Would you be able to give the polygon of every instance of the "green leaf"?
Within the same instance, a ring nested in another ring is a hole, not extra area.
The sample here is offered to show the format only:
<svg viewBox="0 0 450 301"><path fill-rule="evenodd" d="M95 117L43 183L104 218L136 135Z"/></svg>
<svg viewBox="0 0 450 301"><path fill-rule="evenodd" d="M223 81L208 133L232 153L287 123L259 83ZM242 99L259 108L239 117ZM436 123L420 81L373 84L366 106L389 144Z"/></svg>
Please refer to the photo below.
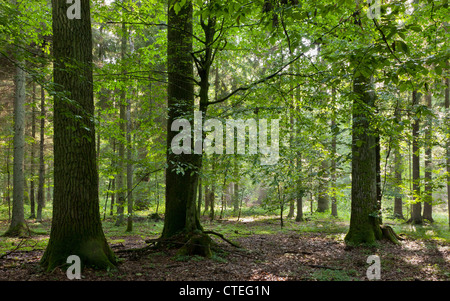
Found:
<svg viewBox="0 0 450 301"><path fill-rule="evenodd" d="M399 47L403 53L408 54L409 54L409 49L407 45L404 41L399 40L395 41L395 42L398 50Z"/></svg>
<svg viewBox="0 0 450 301"><path fill-rule="evenodd" d="M399 81L398 76L395 72L391 77L392 82L397 85Z"/></svg>
<svg viewBox="0 0 450 301"><path fill-rule="evenodd" d="M422 30L421 26L419 25L410 25L408 26L407 27L407 28L413 30L415 32L421 32Z"/></svg>
<svg viewBox="0 0 450 301"><path fill-rule="evenodd" d="M173 7L174 10L177 15L181 9L181 6L179 2L176 2Z"/></svg>

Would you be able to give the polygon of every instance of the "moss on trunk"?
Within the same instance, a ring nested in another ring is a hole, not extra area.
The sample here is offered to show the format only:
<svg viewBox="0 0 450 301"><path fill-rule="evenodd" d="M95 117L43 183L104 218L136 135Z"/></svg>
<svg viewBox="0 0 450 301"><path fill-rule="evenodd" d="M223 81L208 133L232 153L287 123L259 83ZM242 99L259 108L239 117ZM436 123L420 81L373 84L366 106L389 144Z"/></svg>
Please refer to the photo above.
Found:
<svg viewBox="0 0 450 301"><path fill-rule="evenodd" d="M177 252L178 255L184 255L195 256L195 255L204 257L209 258L212 256L211 246L212 242L211 238L207 235L199 231L194 233L189 233L186 237L187 241Z"/></svg>
<svg viewBox="0 0 450 301"><path fill-rule="evenodd" d="M30 235L30 232L26 224L24 223L19 223L17 224L9 227L9 228L4 234L5 237L26 237Z"/></svg>
<svg viewBox="0 0 450 301"><path fill-rule="evenodd" d="M104 238L100 237L85 238L81 239L77 238L72 239L68 237L66 239L55 241L54 239L50 244L41 260L41 265L48 273L58 267L64 267L67 263L67 258L71 255L76 255L80 257L81 265L82 268L90 267L96 269L101 269L105 270L110 269L115 269L117 263L114 255Z"/></svg>
<svg viewBox="0 0 450 301"><path fill-rule="evenodd" d="M377 142L375 132L372 124L373 112L375 97L372 91L372 79L361 74L354 79L353 87L354 95L353 107L352 144L352 162L351 217L349 231L345 238L346 243L350 245L365 244L373 244L383 236L380 227L381 221L380 216L380 210L378 202L377 177L377 157L376 150Z"/></svg>
<svg viewBox="0 0 450 301"><path fill-rule="evenodd" d="M345 239L346 244L351 246L360 245L374 245L378 241L383 240L387 240L395 244L400 244L400 240L402 240L394 231L390 226L382 225L376 227L363 227L358 231L349 231L346 236Z"/></svg>
<svg viewBox="0 0 450 301"><path fill-rule="evenodd" d="M394 231L390 226L385 225L381 225L380 228L382 232L383 236L383 238L396 244L400 244L400 240L402 240Z"/></svg>
<svg viewBox="0 0 450 301"><path fill-rule="evenodd" d="M382 232L379 225L378 225L373 222L360 222L358 226L354 226L349 229L349 231L345 237L345 241L347 245L357 245L362 244L373 245L378 240L382 239Z"/></svg>
<svg viewBox="0 0 450 301"><path fill-rule="evenodd" d="M54 191L52 224L49 242L46 250L41 260L41 265L49 271L57 267L66 265L67 257L74 255L79 256L83 267L91 267L105 269L115 266L115 258L106 241L102 228L99 210L98 175L96 158L94 112L92 61L92 37L90 9L89 0L81 0L81 20L76 21L68 19L66 14L67 6L65 2L52 1L53 41L54 64L53 75L55 87L53 111L54 139Z"/></svg>

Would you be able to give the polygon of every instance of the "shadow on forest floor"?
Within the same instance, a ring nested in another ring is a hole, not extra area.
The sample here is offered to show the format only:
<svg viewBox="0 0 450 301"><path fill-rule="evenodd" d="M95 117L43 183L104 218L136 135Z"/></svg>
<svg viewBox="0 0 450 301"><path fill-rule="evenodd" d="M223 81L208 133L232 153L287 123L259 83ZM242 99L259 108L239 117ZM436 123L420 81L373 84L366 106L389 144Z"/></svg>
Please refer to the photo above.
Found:
<svg viewBox="0 0 450 301"><path fill-rule="evenodd" d="M285 226L281 228L279 219L272 217L246 217L239 219L230 218L212 222L206 219L201 219L205 229L221 233L228 239L239 244L242 248L236 248L217 237L212 236L221 249L210 258L176 256L176 251L150 252L138 257L135 253L122 253L121 250L144 247L146 239L158 237L162 230L163 222L150 220L146 218L136 218L133 233L124 233L124 227L114 227L111 220L104 221L104 230L111 247L116 253L120 262L118 271L110 272L87 269L82 273L82 280L112 280L185 281L189 280L222 281L263 280L280 281L288 280L301 281L348 281L367 280L366 272L369 266L367 259L371 254L380 256L382 281L435 280L450 280L450 243L448 239L439 237L440 230L431 226L415 227L399 224L393 225L398 232L406 235L400 246L382 240L376 246L345 248L344 237L348 227L348 222L338 219L311 216L304 223L285 219ZM37 233L26 239L0 237L0 280L68 280L64 271L58 269L49 274L41 271L38 264L47 244L50 225L50 220L39 224L29 220L29 227ZM0 221L0 231L5 232L7 225L6 221Z"/></svg>

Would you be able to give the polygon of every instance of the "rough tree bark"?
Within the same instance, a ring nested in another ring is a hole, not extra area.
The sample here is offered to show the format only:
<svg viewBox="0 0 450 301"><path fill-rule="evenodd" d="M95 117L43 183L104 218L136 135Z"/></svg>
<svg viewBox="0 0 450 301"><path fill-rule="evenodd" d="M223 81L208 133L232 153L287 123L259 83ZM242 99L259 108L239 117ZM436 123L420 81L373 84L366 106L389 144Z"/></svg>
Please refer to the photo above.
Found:
<svg viewBox="0 0 450 301"><path fill-rule="evenodd" d="M101 269L114 268L116 264L115 256L108 245L102 229L99 207L98 186L98 178L96 158L93 89L92 60L92 38L91 33L90 2L86 0L80 0L81 19L69 19L66 14L67 6L66 1L52 0L53 41L54 67L53 75L56 89L54 100L54 179L53 216L49 242L41 261L43 268L50 271L57 267L66 265L67 258L71 255L80 256L82 267L93 267Z"/></svg>
<svg viewBox="0 0 450 301"><path fill-rule="evenodd" d="M366 243L371 244L382 237L378 216L377 205L377 182L376 159L376 141L374 133L370 129L370 110L374 105L374 97L372 90L371 79L362 75L358 75L354 80L353 87L354 94L353 109L352 142L352 163L351 214L350 227L345 239L346 243L351 244L355 244Z"/></svg>
<svg viewBox="0 0 450 301"><path fill-rule="evenodd" d="M378 134L371 124L371 114L373 114L375 103L375 95L373 91L373 86L371 78L361 75L355 77L353 85L354 97L353 106L352 145L352 162L351 215L349 231L345 237L346 245L372 244L381 239L387 239L394 243L399 243L399 238L394 232L391 227L382 225L379 198L377 170L377 144Z"/></svg>
<svg viewBox="0 0 450 301"><path fill-rule="evenodd" d="M160 239L160 245L172 240L175 247L183 246L179 251L184 254L195 254L203 256L211 256L210 243L210 238L202 232L196 208L196 201L198 182L199 163L200 156L191 152L191 154L175 154L171 148L171 144L176 132L170 130L173 122L178 119L185 118L192 123L194 114L194 94L192 50L192 13L193 9L191 0L186 2L176 14L173 6L178 1L169 1L168 18L168 101L167 162L168 166L166 172L166 208L164 226ZM184 169L180 173L179 168Z"/></svg>

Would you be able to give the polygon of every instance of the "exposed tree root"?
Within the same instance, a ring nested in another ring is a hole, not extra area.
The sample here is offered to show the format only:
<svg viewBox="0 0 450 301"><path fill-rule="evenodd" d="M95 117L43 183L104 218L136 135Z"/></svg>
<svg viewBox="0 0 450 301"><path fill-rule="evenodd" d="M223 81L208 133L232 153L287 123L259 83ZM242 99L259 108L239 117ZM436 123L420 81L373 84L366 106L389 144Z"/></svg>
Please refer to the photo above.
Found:
<svg viewBox="0 0 450 301"><path fill-rule="evenodd" d="M419 225L423 224L423 220L415 220L411 218L407 220L406 223L410 224Z"/></svg>
<svg viewBox="0 0 450 301"><path fill-rule="evenodd" d="M136 255L143 255L150 252L163 249L178 249L177 254L180 255L187 255L192 256L196 255L208 258L212 256L212 249L216 247L214 241L207 234L211 234L219 237L229 244L237 248L240 248L240 246L225 238L223 234L212 231L198 231L194 233L181 233L168 238L149 239L144 241L149 245L141 248L128 249L115 251L115 253L133 253Z"/></svg>
<svg viewBox="0 0 450 301"><path fill-rule="evenodd" d="M400 244L400 240L403 240L403 238L402 238L396 234L392 228L393 227L391 227L387 225L380 225L380 228L382 232L383 236L383 238L392 242L395 244Z"/></svg>
<svg viewBox="0 0 450 301"><path fill-rule="evenodd" d="M13 253L18 250L25 241L25 239L22 239L16 247L16 248L12 250L1 255L0 254L0 259L1 259L7 256L12 253Z"/></svg>
<svg viewBox="0 0 450 301"><path fill-rule="evenodd" d="M194 256L196 255L208 258L212 256L211 246L212 242L211 238L206 234L202 232L197 233L192 233L187 241L177 252L178 255L185 255Z"/></svg>
<svg viewBox="0 0 450 301"><path fill-rule="evenodd" d="M207 234L211 234L215 235L219 237L231 245L235 247L239 248L240 246L232 242L224 237L224 235L213 231L205 231L202 233Z"/></svg>
<svg viewBox="0 0 450 301"><path fill-rule="evenodd" d="M13 227L12 228L10 227L3 235L3 236L8 237L16 237L23 238L30 237L32 234L32 232L28 226L27 223L20 223Z"/></svg>

